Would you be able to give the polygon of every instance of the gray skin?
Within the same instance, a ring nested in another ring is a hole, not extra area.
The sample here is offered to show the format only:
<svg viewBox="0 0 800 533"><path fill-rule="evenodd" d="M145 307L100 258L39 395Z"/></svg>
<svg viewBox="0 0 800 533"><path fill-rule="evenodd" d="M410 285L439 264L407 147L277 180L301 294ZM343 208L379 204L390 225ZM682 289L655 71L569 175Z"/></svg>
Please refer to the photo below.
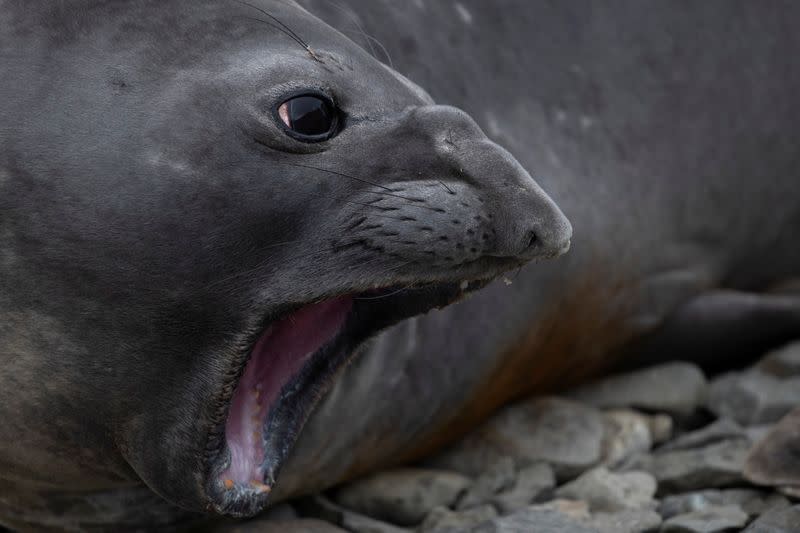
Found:
<svg viewBox="0 0 800 533"><path fill-rule="evenodd" d="M571 253L557 261L526 267L454 306L403 322L367 343L312 416L284 464L270 501L313 491L373 469L418 457L453 439L507 400L532 392L556 390L635 351L637 361L670 355L702 360L722 341L754 349L800 333L800 302L789 281L800 276L800 161L795 143L800 103L799 7L793 3L504 2L395 2L390 0L306 1L301 3L331 27L286 2L258 2L303 37L323 63L242 5L219 1L32 3L8 0L0 2L0 214L0 395L0 521L18 528L173 524L215 507L205 490L207 434L220 415L214 398L224 394L255 332L287 305L369 287L488 278L516 264L562 252L570 232L567 221L521 168L529 169L577 228ZM417 228L387 222L388 231L409 236L401 247L380 234L361 235L370 246L336 253L363 201L381 190L344 174L420 194L433 209L424 221L449 240L434 241ZM325 145L299 145L284 135L266 110L291 88L326 87L354 120ZM466 109L433 106L426 94L330 27L337 28L388 63L369 33L385 47L395 69L425 88L436 102ZM447 222L477 216L491 238L476 242ZM479 256L506 259L478 263L454 244L475 244ZM478 210L452 202L447 186L460 198L485 200ZM285 163L298 162L336 172L315 171Z"/></svg>
<svg viewBox="0 0 800 533"><path fill-rule="evenodd" d="M558 255L568 248L572 229L563 214L508 152L488 139L467 113L452 107L435 105L423 91L298 6L276 1L260 3L268 15L233 1L1 2L0 49L3 83L0 113L0 251L0 391L0 522L16 528L166 525L186 519L187 511L253 515L265 506L268 496L252 487L225 490L217 474L224 451L220 438L230 397L252 345L267 325L294 306L341 294L400 287L396 297L355 304L388 323L448 303L501 273L533 260ZM286 134L274 109L289 96L310 91L327 94L342 112L340 133L325 142L304 143ZM267 450L270 485L307 414L331 378L324 373L284 404ZM272 15L314 45L309 51L269 24ZM160 505L142 489L143 483L166 501Z"/></svg>

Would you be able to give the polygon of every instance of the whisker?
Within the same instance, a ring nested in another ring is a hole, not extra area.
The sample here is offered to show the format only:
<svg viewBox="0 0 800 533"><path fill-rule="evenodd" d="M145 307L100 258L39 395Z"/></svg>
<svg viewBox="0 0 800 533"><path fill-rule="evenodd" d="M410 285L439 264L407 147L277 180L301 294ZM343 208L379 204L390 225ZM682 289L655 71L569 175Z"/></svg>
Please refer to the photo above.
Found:
<svg viewBox="0 0 800 533"><path fill-rule="evenodd" d="M309 44L305 41L291 28L275 16L265 10L243 0L233 0L239 3L254 9L272 20L279 25L277 26L261 19L253 19L255 20L259 20L282 32L294 40L314 59L319 62L323 62L320 59L311 48Z"/></svg>
<svg viewBox="0 0 800 533"><path fill-rule="evenodd" d="M414 284L413 282L401 288L386 294L368 297L357 297L353 299L357 300L375 300L390 297L400 293L412 287Z"/></svg>
<svg viewBox="0 0 800 533"><path fill-rule="evenodd" d="M394 193L392 189L366 179L335 171L319 167L297 163L287 163L281 162L280 164L316 170L347 178L385 190L390 192L372 191L367 191L368 193L385 195L407 200L411 202L424 202L424 199L404 196Z"/></svg>

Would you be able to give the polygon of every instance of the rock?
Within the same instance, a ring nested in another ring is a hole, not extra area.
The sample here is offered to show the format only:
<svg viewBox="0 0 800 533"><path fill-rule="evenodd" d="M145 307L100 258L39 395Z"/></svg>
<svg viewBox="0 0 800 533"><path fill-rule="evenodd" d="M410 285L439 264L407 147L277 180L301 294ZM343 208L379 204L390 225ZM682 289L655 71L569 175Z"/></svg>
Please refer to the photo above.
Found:
<svg viewBox="0 0 800 533"><path fill-rule="evenodd" d="M737 506L730 505L728 506L711 506L706 509L676 516L665 521L660 533L720 533L730 531L739 531L747 523L748 515Z"/></svg>
<svg viewBox="0 0 800 533"><path fill-rule="evenodd" d="M670 493L729 486L743 481L742 472L745 459L750 446L749 441L741 439L723 441L700 448L657 453L637 465L653 474L657 480L660 493Z"/></svg>
<svg viewBox="0 0 800 533"><path fill-rule="evenodd" d="M342 514L342 522L341 526L350 532L355 533L411 533L413 530L392 525L354 512L347 511Z"/></svg>
<svg viewBox="0 0 800 533"><path fill-rule="evenodd" d="M701 429L684 434L669 442L660 447L657 451L659 453L664 451L688 449L701 447L718 441L736 438L741 438L745 439L748 437L744 429L737 423L733 420L728 418L722 418L708 425Z"/></svg>
<svg viewBox="0 0 800 533"><path fill-rule="evenodd" d="M450 507L465 492L472 482L464 476L451 472L413 468L386 471L364 478L338 488L333 492L333 501L344 507L377 519L405 526L412 526L420 523L433 508L439 506Z"/></svg>
<svg viewBox="0 0 800 533"><path fill-rule="evenodd" d="M551 509L538 509L534 507L530 507L507 516L493 519L480 525L471 531L475 533L597 533L596 529L575 520L566 515Z"/></svg>
<svg viewBox="0 0 800 533"><path fill-rule="evenodd" d="M600 461L605 427L599 410L571 401L558 398L537 398L504 408L475 431L444 453L428 461L429 465L459 472L476 478L491 465L507 455L514 458L518 469L540 462L550 463L558 479L569 479Z"/></svg>
<svg viewBox="0 0 800 533"><path fill-rule="evenodd" d="M347 533L347 531L320 520L312 519L278 520L276 521L259 518L241 522L235 524L227 525L222 529L214 528L213 533Z"/></svg>
<svg viewBox="0 0 800 533"><path fill-rule="evenodd" d="M652 439L648 417L630 410L612 410L604 414L607 426L604 442L603 463L611 468L623 464L631 458L639 454L648 452L652 446Z"/></svg>
<svg viewBox="0 0 800 533"><path fill-rule="evenodd" d="M556 497L586 501L592 511L617 511L627 509L639 509L655 506L654 495L656 491L656 481L649 473L641 472L611 473L604 467L599 467L585 473L573 481L557 489L555 493Z"/></svg>
<svg viewBox="0 0 800 533"><path fill-rule="evenodd" d="M520 470L517 475L515 484L510 488L498 494L492 498L491 503L500 510L501 514L508 514L526 507L544 496L550 495L556 483L552 468L544 462Z"/></svg>
<svg viewBox="0 0 800 533"><path fill-rule="evenodd" d="M755 368L763 373L782 378L800 376L800 341L797 341L770 352L763 358L757 364Z"/></svg>
<svg viewBox="0 0 800 533"><path fill-rule="evenodd" d="M653 445L658 445L663 443L672 438L674 426L673 420L671 416L660 413L648 416L648 421L650 428L651 436Z"/></svg>
<svg viewBox="0 0 800 533"><path fill-rule="evenodd" d="M418 533L459 533L472 530L476 526L497 516L497 513L491 505L484 505L459 512L454 512L444 507L437 507L431 511L418 529Z"/></svg>
<svg viewBox="0 0 800 533"><path fill-rule="evenodd" d="M355 533L404 533L411 531L351 511L341 506L321 495L314 495L297 501L296 505L302 515L308 518L320 519Z"/></svg>
<svg viewBox="0 0 800 533"><path fill-rule="evenodd" d="M787 415L753 447L746 459L744 467L744 477L757 485L776 486L782 485L795 486L800 486L800 406Z"/></svg>
<svg viewBox="0 0 800 533"><path fill-rule="evenodd" d="M662 520L658 513L651 510L636 510L631 509L612 513L595 513L587 524L601 533L638 533L651 531L655 531L660 527Z"/></svg>
<svg viewBox="0 0 800 533"><path fill-rule="evenodd" d="M783 495L795 501L800 501L800 486L783 486L781 487L777 487L777 490Z"/></svg>
<svg viewBox="0 0 800 533"><path fill-rule="evenodd" d="M526 509L538 511L554 511L559 513L579 522L585 522L590 519L590 515L588 503L584 501L564 499L555 499L544 503L530 506Z"/></svg>
<svg viewBox="0 0 800 533"><path fill-rule="evenodd" d="M474 481L472 485L462 497L457 501L456 509L461 510L481 505L488 502L498 493L509 488L515 484L516 476L513 459L506 457L496 463Z"/></svg>
<svg viewBox="0 0 800 533"><path fill-rule="evenodd" d="M744 530L744 533L795 533L800 531L800 505L796 505L791 507L771 510L765 513Z"/></svg>
<svg viewBox="0 0 800 533"><path fill-rule="evenodd" d="M755 370L745 372L724 374L711 383L707 407L718 417L729 417L744 425L753 425L776 422L800 403L800 377L783 379Z"/></svg>
<svg viewBox="0 0 800 533"><path fill-rule="evenodd" d="M704 402L707 391L707 384L705 376L697 366L683 362L674 362L620 375L612 376L599 381L582 386L572 391L569 396L581 402L603 408L633 407L655 412L664 412L681 416L688 415Z"/></svg>
<svg viewBox="0 0 800 533"><path fill-rule="evenodd" d="M791 505L786 498L779 494L752 489L732 489L720 490L711 489L680 494L664 497L659 506L658 511L665 519L678 515L703 510L712 506L739 505L750 517L759 515L770 509L787 507Z"/></svg>

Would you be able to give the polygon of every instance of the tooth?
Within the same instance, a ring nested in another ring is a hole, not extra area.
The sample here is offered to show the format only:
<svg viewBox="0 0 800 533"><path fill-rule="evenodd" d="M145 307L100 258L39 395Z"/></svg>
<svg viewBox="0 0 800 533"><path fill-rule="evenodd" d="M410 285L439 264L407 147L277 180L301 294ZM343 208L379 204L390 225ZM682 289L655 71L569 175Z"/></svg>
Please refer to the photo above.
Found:
<svg viewBox="0 0 800 533"><path fill-rule="evenodd" d="M268 493L271 491L271 487L263 483L254 480L250 482L251 486L255 489L260 493Z"/></svg>

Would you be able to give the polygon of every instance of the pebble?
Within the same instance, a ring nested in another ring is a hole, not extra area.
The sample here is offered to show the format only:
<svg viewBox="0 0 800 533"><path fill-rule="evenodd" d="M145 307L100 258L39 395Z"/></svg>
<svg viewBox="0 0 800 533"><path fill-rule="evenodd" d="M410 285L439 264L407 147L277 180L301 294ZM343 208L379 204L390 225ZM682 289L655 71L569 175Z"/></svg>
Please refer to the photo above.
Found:
<svg viewBox="0 0 800 533"><path fill-rule="evenodd" d="M656 453L644 459L637 465L655 476L661 493L669 493L682 492L707 488L718 488L734 485L743 481L742 473L744 462L750 446L749 441L741 439L723 441L695 449L669 451L662 453Z"/></svg>
<svg viewBox="0 0 800 533"><path fill-rule="evenodd" d="M315 495L299 500L295 505L306 518L320 519L355 533L405 533L410 531L360 514L340 506L322 495Z"/></svg>
<svg viewBox="0 0 800 533"><path fill-rule="evenodd" d="M757 516L771 509L782 508L790 506L789 500L779 494L753 489L727 489L723 490L709 489L708 490L698 491L668 496L663 499L658 507L658 511L665 519L678 515L706 509L711 506L738 505L750 516Z"/></svg>
<svg viewBox="0 0 800 533"><path fill-rule="evenodd" d="M492 505L485 505L458 512L452 511L444 507L438 507L432 510L418 529L418 533L460 533L471 530L479 524L496 517L497 513Z"/></svg>
<svg viewBox="0 0 800 533"><path fill-rule="evenodd" d="M738 438L746 439L748 436L744 429L738 423L731 419L727 418L722 418L698 430L682 434L673 440L665 444L658 449L658 452L697 448L723 440Z"/></svg>
<svg viewBox="0 0 800 533"><path fill-rule="evenodd" d="M640 533L658 530L662 523L662 519L660 515L652 510L634 509L627 510L610 513L601 512L593 514L591 519L587 524L600 533Z"/></svg>
<svg viewBox="0 0 800 533"><path fill-rule="evenodd" d="M750 452L745 462L744 473L745 478L758 485L775 486L785 485L792 486L800 486L800 406L788 414L757 443Z"/></svg>
<svg viewBox="0 0 800 533"><path fill-rule="evenodd" d="M674 427L674 423L672 417L666 414L658 413L648 417L648 421L650 429L653 445L659 445L671 439L673 435Z"/></svg>
<svg viewBox="0 0 800 533"><path fill-rule="evenodd" d="M561 498L580 500L587 502L592 511L616 511L630 509L652 508L656 505L653 497L656 491L656 481L650 473L633 471L622 473L613 473L604 467L600 467L588 471L572 481L556 490L555 495Z"/></svg>
<svg viewBox="0 0 800 533"><path fill-rule="evenodd" d="M665 521L661 529L661 533L719 533L731 531L739 531L747 522L748 516L742 509L735 505L711 506L705 509L673 517Z"/></svg>
<svg viewBox="0 0 800 533"><path fill-rule="evenodd" d="M467 477L453 472L414 468L407 468L386 471L358 480L334 490L332 497L335 502L344 507L377 519L404 526L413 526L421 523L430 510L438 506L451 507L461 495L467 490L471 483Z"/></svg>
<svg viewBox="0 0 800 533"><path fill-rule="evenodd" d="M508 514L524 508L539 500L543 496L549 496L554 488L556 483L555 477L552 468L545 463L538 463L529 467L524 468L518 472L515 484L510 488L498 494L492 498L491 503L503 514Z"/></svg>
<svg viewBox="0 0 800 533"><path fill-rule="evenodd" d="M603 463L611 468L624 464L635 456L649 451L653 443L648 416L629 410L613 410L604 413L607 426L604 444Z"/></svg>
<svg viewBox="0 0 800 533"><path fill-rule="evenodd" d="M538 509L533 506L504 517L499 517L484 523L473 529L473 533L597 533L597 530L571 518L567 515L551 509Z"/></svg>
<svg viewBox="0 0 800 533"><path fill-rule="evenodd" d="M596 382L588 384L573 390L568 396L581 402L601 408L609 408L632 407L654 412L663 412L679 416L688 416L696 407L704 402L707 392L707 381L702 371L694 364L683 362L674 362L648 368L630 373L612 376Z"/></svg>
<svg viewBox="0 0 800 533"><path fill-rule="evenodd" d="M754 369L743 372L727 373L714 380L709 389L708 408L717 416L731 418L744 425L753 425L776 422L800 403L800 376L784 379Z"/></svg>
<svg viewBox="0 0 800 533"><path fill-rule="evenodd" d="M428 464L440 468L453 470L475 478L503 457L512 456L518 469L539 462L548 462L553 469L557 479L569 479L601 461L605 426L602 415L598 410L573 401L554 397L528 400L505 408L451 449L430 460Z"/></svg>
<svg viewBox="0 0 800 533"><path fill-rule="evenodd" d="M800 529L800 505L796 505L791 507L780 509L775 509L767 512L752 523L748 528L744 530L744 533L797 533Z"/></svg>
<svg viewBox="0 0 800 533"><path fill-rule="evenodd" d="M781 378L800 376L800 341L797 341L770 352L757 363L756 368L761 372Z"/></svg>
<svg viewBox="0 0 800 533"><path fill-rule="evenodd" d="M513 459L506 457L492 465L489 469L478 477L464 495L457 502L456 509L460 510L467 509L481 505L488 502L498 493L513 486L516 480L516 473Z"/></svg>

